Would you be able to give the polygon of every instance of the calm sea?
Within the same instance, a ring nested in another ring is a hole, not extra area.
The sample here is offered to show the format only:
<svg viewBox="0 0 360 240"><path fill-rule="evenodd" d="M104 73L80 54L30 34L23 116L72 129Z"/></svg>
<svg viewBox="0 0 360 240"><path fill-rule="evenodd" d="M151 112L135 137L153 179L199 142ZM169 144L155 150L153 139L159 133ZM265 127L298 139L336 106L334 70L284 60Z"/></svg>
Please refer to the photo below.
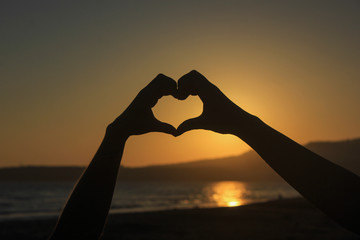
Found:
<svg viewBox="0 0 360 240"><path fill-rule="evenodd" d="M117 183L111 209L111 213L122 212L132 212L174 209L199 208L220 207L230 207L280 198L286 198L299 196L298 193L285 183L251 183L231 181L221 181L217 182L175 183L157 182L123 182ZM75 183L0 183L0 221L12 219L34 218L38 218L50 216L58 216Z"/></svg>

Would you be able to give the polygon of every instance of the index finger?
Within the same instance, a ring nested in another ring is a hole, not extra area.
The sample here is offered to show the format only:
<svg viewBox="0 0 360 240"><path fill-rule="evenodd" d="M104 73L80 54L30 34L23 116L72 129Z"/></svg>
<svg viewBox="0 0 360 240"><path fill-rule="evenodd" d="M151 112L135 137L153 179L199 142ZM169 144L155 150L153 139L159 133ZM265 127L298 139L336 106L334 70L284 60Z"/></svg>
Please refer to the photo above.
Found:
<svg viewBox="0 0 360 240"><path fill-rule="evenodd" d="M216 92L217 91L221 91L218 88L209 81L201 74L195 70L194 70L181 77L178 81L178 90L177 97L180 101L185 99L190 95L197 95L203 100L211 99L211 98Z"/></svg>
<svg viewBox="0 0 360 240"><path fill-rule="evenodd" d="M145 89L147 89L150 91L159 98L163 97L161 96L171 95L175 97L176 95L177 89L177 85L176 81L169 77L165 75L160 73L151 81Z"/></svg>
<svg viewBox="0 0 360 240"><path fill-rule="evenodd" d="M157 100L164 96L171 95L175 97L176 95L177 89L177 85L175 81L171 78L163 74L158 74L145 88L141 90L138 96L141 99L150 105L153 106L156 104Z"/></svg>

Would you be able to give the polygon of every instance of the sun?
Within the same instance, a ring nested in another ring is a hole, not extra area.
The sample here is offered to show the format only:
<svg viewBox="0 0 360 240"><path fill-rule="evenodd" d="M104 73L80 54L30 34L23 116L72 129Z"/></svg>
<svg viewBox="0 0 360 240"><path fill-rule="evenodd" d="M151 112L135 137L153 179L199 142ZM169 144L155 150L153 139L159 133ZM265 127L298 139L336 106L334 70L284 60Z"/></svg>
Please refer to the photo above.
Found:
<svg viewBox="0 0 360 240"><path fill-rule="evenodd" d="M231 201L227 203L228 207L233 207L240 206L241 205L239 201Z"/></svg>

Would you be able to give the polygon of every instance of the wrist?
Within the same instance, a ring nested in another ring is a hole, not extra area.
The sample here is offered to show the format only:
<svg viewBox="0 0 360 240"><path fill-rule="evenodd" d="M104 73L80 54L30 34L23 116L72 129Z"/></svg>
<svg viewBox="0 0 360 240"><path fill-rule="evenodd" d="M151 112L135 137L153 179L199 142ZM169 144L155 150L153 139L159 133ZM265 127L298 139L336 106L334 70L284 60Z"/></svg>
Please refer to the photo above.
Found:
<svg viewBox="0 0 360 240"><path fill-rule="evenodd" d="M119 128L115 128L114 125L110 124L106 129L105 135L97 152L97 154L105 155L110 156L115 156L120 154L121 155L126 141L130 135L124 130Z"/></svg>
<svg viewBox="0 0 360 240"><path fill-rule="evenodd" d="M123 152L124 147L126 142L126 138L118 139L111 138L107 136L105 136L96 154L97 155L105 156L110 157L114 157L121 156Z"/></svg>
<svg viewBox="0 0 360 240"><path fill-rule="evenodd" d="M129 138L132 134L129 131L129 129L125 123L120 124L119 122L113 122L107 126L105 133L105 138L111 140L117 141Z"/></svg>

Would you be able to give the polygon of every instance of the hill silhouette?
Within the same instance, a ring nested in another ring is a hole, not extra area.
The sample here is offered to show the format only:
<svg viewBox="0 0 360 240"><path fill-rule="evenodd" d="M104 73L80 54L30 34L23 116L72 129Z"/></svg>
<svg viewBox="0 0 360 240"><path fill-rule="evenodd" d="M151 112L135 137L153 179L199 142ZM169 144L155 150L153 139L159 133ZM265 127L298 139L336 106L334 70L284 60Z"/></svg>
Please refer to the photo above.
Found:
<svg viewBox="0 0 360 240"><path fill-rule="evenodd" d="M135 168L121 167L118 179L121 181L223 181L227 180L246 181L282 181L281 177L274 171L261 159L257 153L252 150L241 155L237 156L206 160L202 160L184 163L167 165L160 165ZM80 176L85 167L47 167L30 166L24 167L4 168L0 169L0 181L76 181ZM360 176L360 138L357 139L331 142L312 142L304 146L333 162L338 164Z"/></svg>

